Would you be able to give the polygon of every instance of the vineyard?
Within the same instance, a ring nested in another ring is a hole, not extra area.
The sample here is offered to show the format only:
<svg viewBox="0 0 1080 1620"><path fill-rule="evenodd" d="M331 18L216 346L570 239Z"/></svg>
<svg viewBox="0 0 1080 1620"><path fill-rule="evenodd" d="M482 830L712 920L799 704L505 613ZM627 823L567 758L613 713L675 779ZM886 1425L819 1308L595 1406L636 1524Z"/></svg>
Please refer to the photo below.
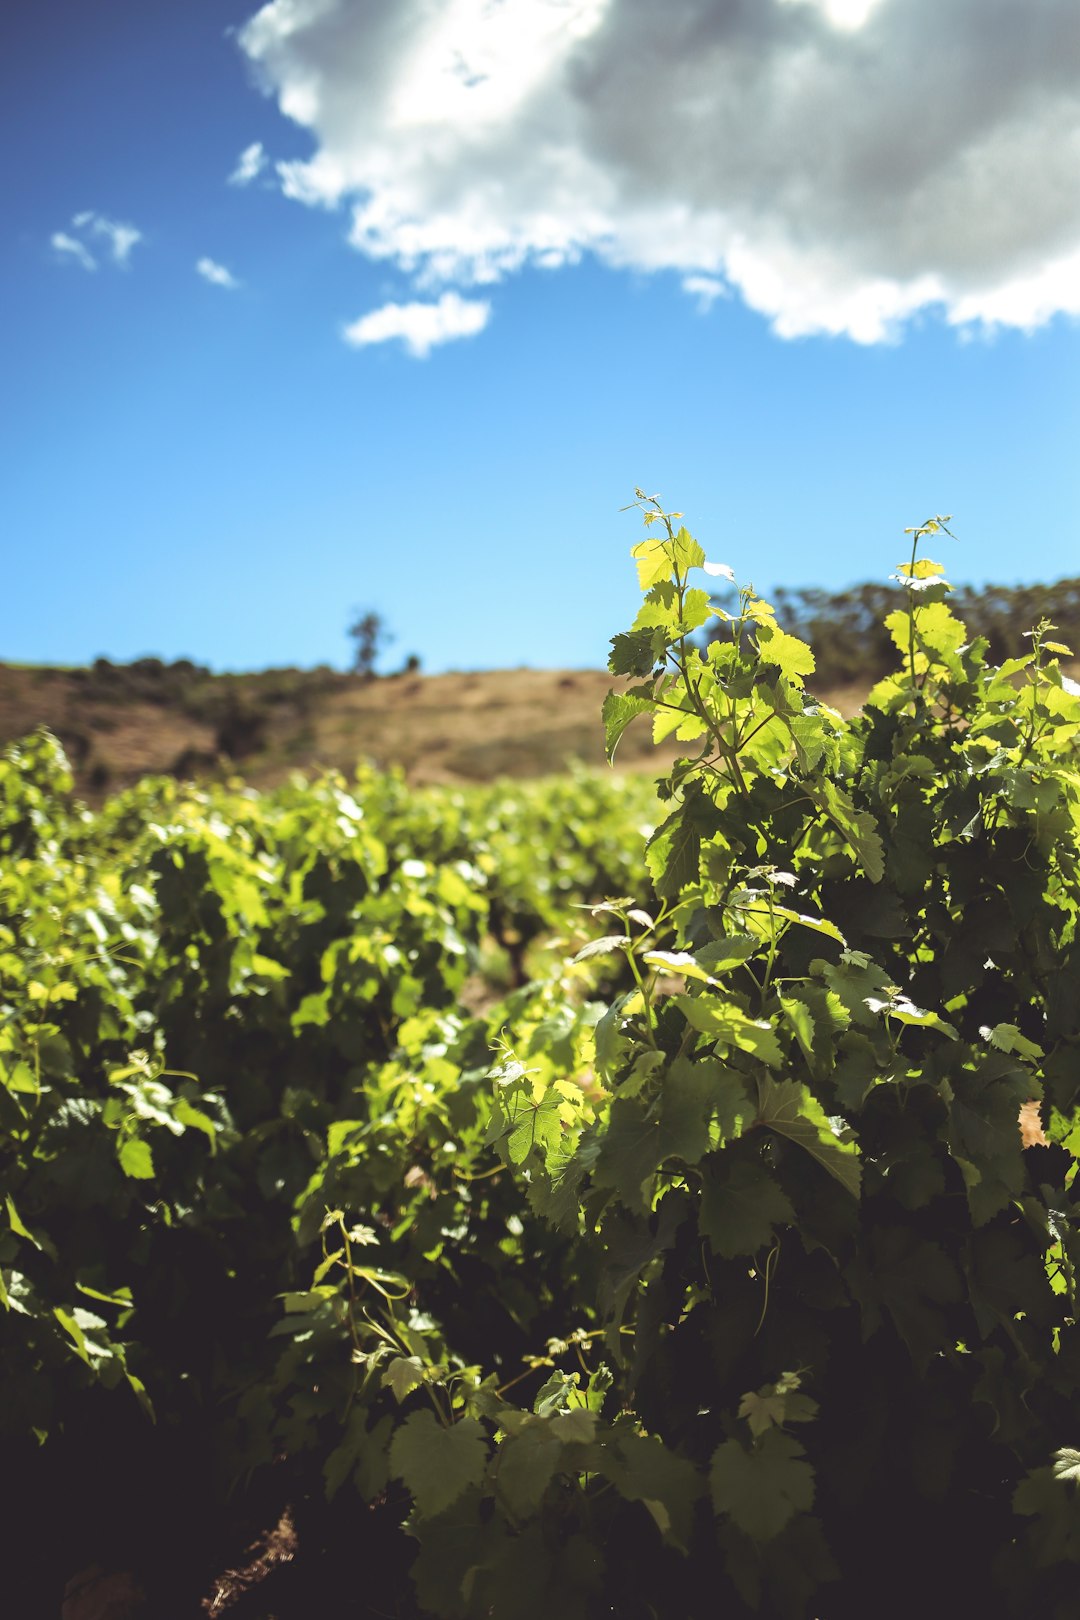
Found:
<svg viewBox="0 0 1080 1620"><path fill-rule="evenodd" d="M412 1620L740 1620L845 1620L925 1614L1071 1618L1080 1568L1080 1225L1074 1188L1080 1141L1080 695L1049 622L1033 625L1027 652L997 665L950 609L942 568L921 553L938 520L913 531L886 623L895 661L853 719L806 695L814 655L748 586L715 605L708 588L732 573L644 497L645 538L633 548L643 600L634 625L614 638L603 720L610 757L631 725L680 754L660 784L585 772L541 783L420 791L373 769L256 791L149 779L90 811L74 800L64 754L46 731L11 747L0 769L0 1418L9 1483L5 1595L19 1617L59 1616L65 1580L84 1569L132 1571L153 1620L338 1613ZM284 1524L289 1554L258 1584L242 1577L244 1551Z"/></svg>

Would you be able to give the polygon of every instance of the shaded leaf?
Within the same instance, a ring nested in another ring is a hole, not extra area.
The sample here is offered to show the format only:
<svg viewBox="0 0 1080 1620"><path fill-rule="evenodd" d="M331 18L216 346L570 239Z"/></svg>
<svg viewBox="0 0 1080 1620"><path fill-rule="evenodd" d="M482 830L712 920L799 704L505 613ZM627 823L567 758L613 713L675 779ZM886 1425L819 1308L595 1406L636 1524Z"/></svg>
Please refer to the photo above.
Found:
<svg viewBox="0 0 1080 1620"><path fill-rule="evenodd" d="M402 1480L413 1496L417 1511L423 1517L433 1516L452 1506L469 1487L479 1485L486 1470L487 1450L482 1429L474 1419L464 1418L448 1428L440 1424L431 1411L420 1411L412 1414L396 1432L390 1450L390 1467L392 1475Z"/></svg>
<svg viewBox="0 0 1080 1620"><path fill-rule="evenodd" d="M736 1526L756 1542L767 1542L780 1533L796 1513L809 1511L814 1501L814 1474L801 1445L775 1427L766 1432L750 1451L735 1439L722 1442L713 1455L708 1479L715 1513L729 1517Z"/></svg>
<svg viewBox="0 0 1080 1620"><path fill-rule="evenodd" d="M424 1365L417 1356L405 1357L398 1356L389 1362L382 1375L382 1385L391 1389L399 1405L411 1391L422 1385L424 1378Z"/></svg>
<svg viewBox="0 0 1080 1620"><path fill-rule="evenodd" d="M716 1253L726 1259L740 1255L751 1256L774 1243L775 1227L795 1223L795 1212L786 1195L760 1159L744 1156L734 1157L720 1152L706 1161L707 1168L700 1208L700 1229Z"/></svg>
<svg viewBox="0 0 1080 1620"><path fill-rule="evenodd" d="M619 742L628 725L639 715L652 710L653 704L647 699L629 694L611 692L605 699L602 711L606 751L609 762L613 759Z"/></svg>
<svg viewBox="0 0 1080 1620"><path fill-rule="evenodd" d="M627 1501L641 1501L652 1517L664 1540L684 1553L688 1550L692 1529L694 1508L705 1487L704 1479L694 1462L665 1447L660 1438L621 1432L616 1439L605 1443L597 1466Z"/></svg>
<svg viewBox="0 0 1080 1620"><path fill-rule="evenodd" d="M767 1076L759 1084L759 1121L808 1153L853 1197L859 1197L862 1170L855 1142L841 1142L834 1133L821 1107L807 1087L793 1081L777 1082Z"/></svg>

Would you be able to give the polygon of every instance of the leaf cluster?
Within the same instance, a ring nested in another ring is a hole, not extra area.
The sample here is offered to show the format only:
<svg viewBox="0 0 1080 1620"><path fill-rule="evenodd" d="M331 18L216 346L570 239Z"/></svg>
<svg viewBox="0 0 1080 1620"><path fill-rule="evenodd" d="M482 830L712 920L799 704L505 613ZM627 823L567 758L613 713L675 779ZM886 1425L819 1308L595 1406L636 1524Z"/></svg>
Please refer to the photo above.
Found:
<svg viewBox="0 0 1080 1620"><path fill-rule="evenodd" d="M894 605L894 589L887 583L868 582L837 592L815 587L793 589L779 588L774 593L778 621L784 629L811 645L816 660L818 685L827 686L848 682L869 682L883 677L892 665L893 647L884 622ZM1080 649L1080 578L1072 577L1051 584L958 586L952 596L952 607L972 638L986 638L990 662L999 664L1024 652L1027 632L1042 619L1054 620L1066 645ZM719 624L712 633L725 634Z"/></svg>
<svg viewBox="0 0 1080 1620"><path fill-rule="evenodd" d="M946 520L919 526L884 623L894 662L851 721L806 694L815 654L749 586L718 602L709 582L732 579L680 522L639 492L647 537L633 549L643 603L613 647L605 725L610 755L633 722L686 745L653 799L615 780L418 797L392 776L292 784L270 796L149 782L92 816L67 803L63 760L44 736L15 749L0 772L0 1048L8 1234L0 1239L7 1429L66 1435L89 1394L153 1401L161 1423L186 1425L235 1482L281 1467L344 1513L375 1513L410 1580L391 1599L401 1617L773 1617L907 1615L932 1587L940 1612L1069 1615L1076 1565L1077 1222L1074 1189L1080 1137L1080 697L1049 623L1002 664L951 609L948 582L920 547Z"/></svg>

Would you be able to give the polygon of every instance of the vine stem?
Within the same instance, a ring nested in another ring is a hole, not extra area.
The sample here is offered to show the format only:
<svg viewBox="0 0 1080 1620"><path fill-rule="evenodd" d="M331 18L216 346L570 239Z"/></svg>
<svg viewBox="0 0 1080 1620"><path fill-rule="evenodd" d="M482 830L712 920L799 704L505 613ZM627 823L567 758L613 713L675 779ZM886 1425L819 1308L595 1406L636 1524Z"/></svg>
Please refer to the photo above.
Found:
<svg viewBox="0 0 1080 1620"><path fill-rule="evenodd" d="M916 643L916 610L912 583L915 578L915 573L918 545L924 531L922 527L917 527L914 532L908 579L909 617L909 666L911 686L917 688L915 669Z"/></svg>
<svg viewBox="0 0 1080 1620"><path fill-rule="evenodd" d="M748 798L748 789L739 764L736 749L726 742L702 698L699 686L694 680L688 668L686 635L684 631L679 637L679 657L671 656L698 717L702 721L720 756L724 761L741 794ZM661 513L662 519L672 551L672 561L677 600L679 620L683 622L687 580L680 570L674 553L675 535L669 514Z"/></svg>

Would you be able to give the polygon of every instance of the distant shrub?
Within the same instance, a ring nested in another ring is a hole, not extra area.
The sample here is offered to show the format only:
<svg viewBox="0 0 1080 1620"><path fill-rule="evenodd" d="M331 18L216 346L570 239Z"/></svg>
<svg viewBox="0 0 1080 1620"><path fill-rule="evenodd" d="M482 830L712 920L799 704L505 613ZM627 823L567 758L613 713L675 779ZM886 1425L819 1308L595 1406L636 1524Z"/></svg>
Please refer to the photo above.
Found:
<svg viewBox="0 0 1080 1620"><path fill-rule="evenodd" d="M125 664L114 663L105 658L96 658L89 671L72 671L73 677L90 699L110 703L144 703L159 706L183 706L192 685L209 677L209 671L185 658L170 664L157 657L144 657Z"/></svg>

